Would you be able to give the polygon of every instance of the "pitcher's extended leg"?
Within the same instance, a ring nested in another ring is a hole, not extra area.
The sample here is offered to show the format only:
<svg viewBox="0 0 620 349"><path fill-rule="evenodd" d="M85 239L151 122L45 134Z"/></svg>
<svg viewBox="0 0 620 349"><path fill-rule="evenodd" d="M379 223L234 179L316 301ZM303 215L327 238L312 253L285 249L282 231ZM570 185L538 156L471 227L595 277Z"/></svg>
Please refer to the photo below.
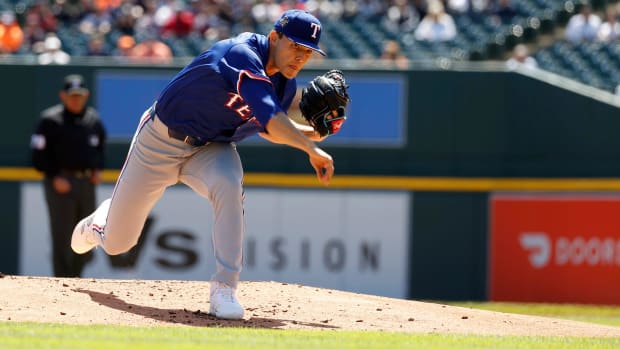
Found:
<svg viewBox="0 0 620 349"><path fill-rule="evenodd" d="M137 132L127 158L116 185L110 203L104 202L95 212L94 216L86 218L75 227L74 236L80 236L81 226L89 225L93 230L103 233L103 240L95 235L93 240L99 240L97 244L101 245L107 253L112 255L124 253L136 244L141 233L147 217L152 208L168 186L177 183L180 166L186 160L187 145L169 138L166 127L156 118L146 120L144 125ZM72 247L79 253L74 246L79 244L72 242ZM85 234L84 240L88 240L89 236Z"/></svg>
<svg viewBox="0 0 620 349"><path fill-rule="evenodd" d="M212 239L216 263L216 273L211 280L224 283L234 288L237 286L242 266L242 251L245 228L243 209L243 190L242 185L243 171L240 159L234 144L224 143L211 143L190 159L182 168L180 179L200 195L209 199L212 205L214 214L214 224L212 234Z"/></svg>

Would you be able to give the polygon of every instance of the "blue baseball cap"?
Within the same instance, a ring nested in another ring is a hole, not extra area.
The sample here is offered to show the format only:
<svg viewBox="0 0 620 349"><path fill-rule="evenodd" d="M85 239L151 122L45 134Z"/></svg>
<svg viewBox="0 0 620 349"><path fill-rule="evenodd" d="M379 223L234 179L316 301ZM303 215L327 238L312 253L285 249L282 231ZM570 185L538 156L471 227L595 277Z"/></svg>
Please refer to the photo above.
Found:
<svg viewBox="0 0 620 349"><path fill-rule="evenodd" d="M300 10L288 10L283 13L274 25L274 30L282 33L289 39L298 44L312 49L325 56L325 52L319 48L318 44L320 39L322 28L320 21L318 19L308 12Z"/></svg>

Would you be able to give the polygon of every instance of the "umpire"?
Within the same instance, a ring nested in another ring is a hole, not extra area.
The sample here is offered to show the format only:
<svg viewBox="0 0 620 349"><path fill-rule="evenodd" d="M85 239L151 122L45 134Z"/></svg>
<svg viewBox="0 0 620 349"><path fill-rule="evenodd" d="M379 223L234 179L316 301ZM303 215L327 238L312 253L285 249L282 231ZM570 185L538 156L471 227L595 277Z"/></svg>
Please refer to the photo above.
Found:
<svg viewBox="0 0 620 349"><path fill-rule="evenodd" d="M71 250L70 241L73 228L80 219L94 210L96 206L95 186L100 182L101 174L104 164L104 152L106 132L95 108L86 106L90 94L82 76L73 74L65 77L59 96L62 103L49 107L43 111L35 131L31 138L32 160L34 167L44 174L45 197L49 213L52 241L54 275L58 277L80 277L86 263L92 258L92 254L78 255Z"/></svg>

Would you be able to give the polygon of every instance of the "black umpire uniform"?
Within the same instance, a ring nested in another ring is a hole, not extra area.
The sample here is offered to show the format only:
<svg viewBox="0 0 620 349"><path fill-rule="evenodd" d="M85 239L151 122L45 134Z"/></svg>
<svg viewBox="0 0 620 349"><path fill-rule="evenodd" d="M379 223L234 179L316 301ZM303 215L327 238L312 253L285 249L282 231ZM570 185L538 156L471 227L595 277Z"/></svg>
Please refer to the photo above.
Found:
<svg viewBox="0 0 620 349"><path fill-rule="evenodd" d="M31 139L32 161L35 168L44 173L44 188L50 221L52 241L54 274L58 277L79 277L86 263L92 258L92 254L77 255L70 249L70 242L73 229L80 219L90 214L96 207L95 189L100 180L100 175L104 165L104 152L106 137L105 129L95 109L85 105L90 94L81 75L70 75L65 78L59 96L62 103L51 107L43 111L35 131Z"/></svg>

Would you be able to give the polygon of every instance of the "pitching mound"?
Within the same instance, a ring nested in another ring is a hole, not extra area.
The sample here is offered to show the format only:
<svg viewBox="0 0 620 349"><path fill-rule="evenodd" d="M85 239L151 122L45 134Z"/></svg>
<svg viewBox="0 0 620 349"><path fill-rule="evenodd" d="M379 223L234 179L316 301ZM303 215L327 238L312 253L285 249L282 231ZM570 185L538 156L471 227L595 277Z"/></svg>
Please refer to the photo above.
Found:
<svg viewBox="0 0 620 349"><path fill-rule="evenodd" d="M239 299L246 309L245 318L240 321L219 320L207 314L209 307L209 286L208 282L182 281L121 280L5 276L0 278L0 320L80 324L111 324L139 326L220 326L285 329L338 330L355 330L423 333L447 333L503 335L577 336L584 337L620 337L620 328L550 318L501 313L423 302L395 299L298 285L269 282L241 282L238 292Z"/></svg>

